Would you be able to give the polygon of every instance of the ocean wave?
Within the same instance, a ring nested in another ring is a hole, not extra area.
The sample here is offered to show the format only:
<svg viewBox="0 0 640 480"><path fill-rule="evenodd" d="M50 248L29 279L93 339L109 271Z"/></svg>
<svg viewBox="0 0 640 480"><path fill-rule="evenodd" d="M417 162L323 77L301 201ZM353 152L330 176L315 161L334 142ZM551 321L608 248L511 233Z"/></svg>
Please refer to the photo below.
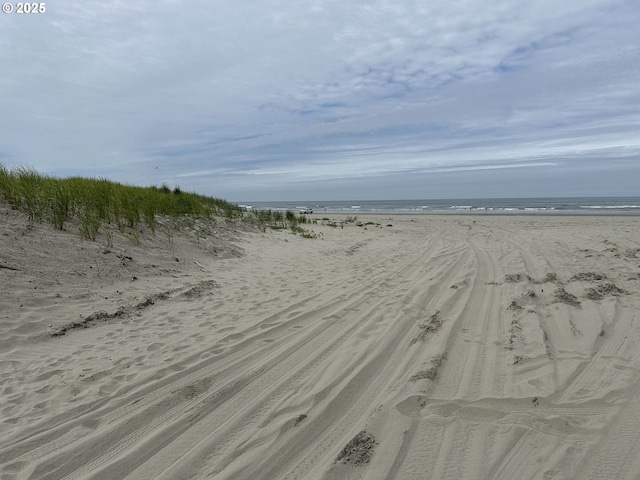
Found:
<svg viewBox="0 0 640 480"><path fill-rule="evenodd" d="M580 208L587 209L640 209L640 205L611 205L607 206L597 205L592 205L584 206L582 205L578 207Z"/></svg>

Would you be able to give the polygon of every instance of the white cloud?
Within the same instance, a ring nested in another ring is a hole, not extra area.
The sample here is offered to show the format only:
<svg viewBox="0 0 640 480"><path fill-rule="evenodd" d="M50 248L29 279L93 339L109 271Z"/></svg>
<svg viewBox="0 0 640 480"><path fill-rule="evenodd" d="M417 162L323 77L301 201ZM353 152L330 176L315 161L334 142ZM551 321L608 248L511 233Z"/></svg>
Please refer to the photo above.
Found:
<svg viewBox="0 0 640 480"><path fill-rule="evenodd" d="M4 67L0 87L0 162L26 164L56 173L79 172L113 176L128 182L181 182L212 194L242 196L242 189L258 187L246 179L261 178L286 188L287 182L392 175L411 171L466 172L528 166L548 169L557 157L574 159L572 168L581 169L580 157L599 155L605 160L637 155L640 150L636 132L640 123L640 49L636 40L640 9L636 2L623 0L551 1L353 1L284 2L275 0L245 2L165 1L71 1L48 5L46 14L29 16L7 15L0 16L0 61Z"/></svg>

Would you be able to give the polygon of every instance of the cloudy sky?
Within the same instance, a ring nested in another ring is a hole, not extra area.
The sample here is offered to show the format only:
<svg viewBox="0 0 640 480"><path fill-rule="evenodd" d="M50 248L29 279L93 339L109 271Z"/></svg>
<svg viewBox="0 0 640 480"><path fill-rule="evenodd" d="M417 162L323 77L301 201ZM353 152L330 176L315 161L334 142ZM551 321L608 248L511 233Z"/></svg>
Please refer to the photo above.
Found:
<svg viewBox="0 0 640 480"><path fill-rule="evenodd" d="M342 0L188 0L53 0L38 14L0 14L0 162L8 166L28 165L50 174L99 176L134 184L168 184L237 201L298 200L640 195L640 3L636 0L392 0L370 1Z"/></svg>

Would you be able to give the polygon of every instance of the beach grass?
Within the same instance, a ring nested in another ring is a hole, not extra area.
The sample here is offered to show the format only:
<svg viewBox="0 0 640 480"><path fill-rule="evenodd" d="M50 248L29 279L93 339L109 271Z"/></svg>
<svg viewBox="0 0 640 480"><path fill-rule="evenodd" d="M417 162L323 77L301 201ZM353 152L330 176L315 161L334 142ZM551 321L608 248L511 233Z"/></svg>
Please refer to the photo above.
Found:
<svg viewBox="0 0 640 480"><path fill-rule="evenodd" d="M173 217L188 216L217 216L233 219L238 218L256 222L274 229L290 229L292 233L301 235L308 239L316 237L299 226L310 221L303 215L297 215L292 211L255 210L251 211L222 199L183 191L180 187L170 188L166 185L142 187L122 184L103 178L71 177L63 178L42 174L30 167L19 167L11 169L0 163L0 199L6 200L12 207L26 212L31 223L49 223L59 230L64 230L67 222L74 218L79 219L79 234L83 238L93 241L104 224L115 224L120 232L124 233L127 228L134 229L144 222L151 232L155 234L158 223L157 216L162 215Z"/></svg>
<svg viewBox="0 0 640 480"><path fill-rule="evenodd" d="M310 223L310 221L305 215L296 215L292 210L282 211L266 210L251 210L247 215L248 218L253 218L258 222L274 230L284 230L289 229L294 234L298 234L306 238L316 238L315 235L299 226Z"/></svg>
<svg viewBox="0 0 640 480"><path fill-rule="evenodd" d="M12 207L25 211L31 222L48 222L58 229L63 230L66 222L75 217L80 220L80 232L83 237L94 240L101 225L115 223L122 231L125 226L135 228L143 219L153 233L157 225L156 215L178 216L187 215L222 216L228 218L242 218L245 212L241 207L221 199L182 191L177 187L172 190L165 185L145 187L126 185L103 178L70 177L62 178L42 174L30 167L19 167L10 169L0 163L0 198L4 198Z"/></svg>

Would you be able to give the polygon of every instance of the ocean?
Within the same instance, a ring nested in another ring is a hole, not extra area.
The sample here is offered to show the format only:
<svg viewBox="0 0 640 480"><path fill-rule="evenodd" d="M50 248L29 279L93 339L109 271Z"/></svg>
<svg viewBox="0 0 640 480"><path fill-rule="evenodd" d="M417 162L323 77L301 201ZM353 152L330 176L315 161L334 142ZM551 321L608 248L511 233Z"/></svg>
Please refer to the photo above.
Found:
<svg viewBox="0 0 640 480"><path fill-rule="evenodd" d="M640 197L564 197L562 198L511 198L489 199L428 199L406 200L316 201L281 201L240 203L244 208L250 209L282 211L291 210L297 213L306 208L312 209L314 213L365 214L558 214L587 215L591 214L622 215L640 215Z"/></svg>

